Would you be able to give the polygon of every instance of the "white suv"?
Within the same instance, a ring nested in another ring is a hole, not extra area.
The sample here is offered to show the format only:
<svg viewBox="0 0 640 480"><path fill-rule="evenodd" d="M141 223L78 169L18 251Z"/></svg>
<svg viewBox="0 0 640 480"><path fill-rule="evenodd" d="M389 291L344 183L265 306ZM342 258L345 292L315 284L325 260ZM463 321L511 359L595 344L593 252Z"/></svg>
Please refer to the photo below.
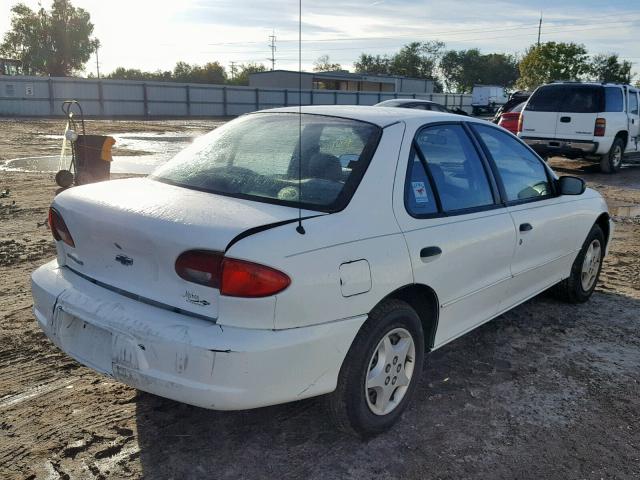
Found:
<svg viewBox="0 0 640 480"><path fill-rule="evenodd" d="M517 134L543 157L559 155L569 158L584 158L599 161L602 172L611 173L618 171L624 156L640 152L640 139L639 90L628 85L612 84L565 82L559 82L540 86L529 99L521 115Z"/></svg>

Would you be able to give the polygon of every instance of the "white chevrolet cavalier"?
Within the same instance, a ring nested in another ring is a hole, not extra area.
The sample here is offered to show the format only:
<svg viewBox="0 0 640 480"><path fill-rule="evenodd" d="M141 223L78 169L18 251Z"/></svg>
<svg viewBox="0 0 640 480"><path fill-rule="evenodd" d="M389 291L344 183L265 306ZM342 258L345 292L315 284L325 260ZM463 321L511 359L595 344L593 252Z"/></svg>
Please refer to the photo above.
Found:
<svg viewBox="0 0 640 480"><path fill-rule="evenodd" d="M607 208L601 196L575 177L558 178L526 144L507 132L484 121L441 113L378 107L325 106L270 110L243 116L206 135L147 178L126 179L73 188L57 196L50 210L50 223L57 247L57 258L32 273L35 316L49 339L78 361L135 388L194 405L217 410L250 409L324 394L329 411L339 427L365 436L378 433L393 425L405 408L422 374L424 355L553 286L569 302L585 302L594 290L612 231Z"/></svg>

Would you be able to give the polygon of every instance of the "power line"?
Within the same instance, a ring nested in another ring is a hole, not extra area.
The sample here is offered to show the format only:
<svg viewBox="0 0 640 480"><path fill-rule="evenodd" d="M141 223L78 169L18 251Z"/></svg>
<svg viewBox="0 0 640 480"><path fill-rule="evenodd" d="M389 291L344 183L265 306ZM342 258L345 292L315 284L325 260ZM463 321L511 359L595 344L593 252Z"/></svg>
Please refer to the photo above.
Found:
<svg viewBox="0 0 640 480"><path fill-rule="evenodd" d="M503 31L539 28L540 22L533 23L528 23L518 24L507 27L486 29L486 27L469 29L461 29L438 31L434 31L430 32L430 36L450 34L465 34L473 32L496 32ZM376 36L354 37L328 37L303 40L303 43L308 43L331 42L369 40L390 39L414 38L417 36L409 33L404 35ZM261 42L257 41L243 41L241 42L220 42L206 44L211 46L220 45L220 46L229 45L242 45L257 44ZM586 23L576 23L556 25L550 28L561 28L590 25L601 25L603 22L588 22ZM607 15L602 15L598 17L600 19L614 17L620 18L621 13ZM280 39L280 43L298 42L298 39ZM613 22L608 23L623 23L630 20L617 20ZM638 11L634 12L629 12L629 15L638 15Z"/></svg>
<svg viewBox="0 0 640 480"><path fill-rule="evenodd" d="M560 34L567 32L587 31L601 28L602 25L612 24L616 24L620 25L625 23L632 24L640 22L640 18L636 20L632 20L605 22L601 22L597 24L584 24L593 26L582 28L550 27L545 28L545 32ZM468 42L472 41L522 37L528 35L536 35L537 32L523 33L522 30L538 29L537 25L534 27L520 29L519 33L507 35L487 36L468 38L446 39L444 40L455 42ZM384 45L368 45L366 46L342 47L306 48L304 52L319 52L334 51L357 50L369 50L377 48L390 49L398 48L396 46ZM245 51L222 52L228 54L248 54L252 55L257 52L254 50L244 50ZM286 48L280 50L286 52L295 52L298 50ZM202 51L198 53L222 53L217 51ZM341 40L345 42L349 42L352 40L348 37ZM291 59L291 57L279 57L282 59Z"/></svg>

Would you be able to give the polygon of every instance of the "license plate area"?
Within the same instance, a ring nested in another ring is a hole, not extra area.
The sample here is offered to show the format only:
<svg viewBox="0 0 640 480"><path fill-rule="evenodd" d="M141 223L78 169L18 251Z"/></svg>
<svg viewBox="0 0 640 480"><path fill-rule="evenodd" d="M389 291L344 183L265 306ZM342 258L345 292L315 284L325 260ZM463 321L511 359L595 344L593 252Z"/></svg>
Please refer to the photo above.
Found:
<svg viewBox="0 0 640 480"><path fill-rule="evenodd" d="M112 375L112 335L109 331L96 326L69 313L58 306L54 320L54 329L55 339L61 349L82 363L102 373Z"/></svg>

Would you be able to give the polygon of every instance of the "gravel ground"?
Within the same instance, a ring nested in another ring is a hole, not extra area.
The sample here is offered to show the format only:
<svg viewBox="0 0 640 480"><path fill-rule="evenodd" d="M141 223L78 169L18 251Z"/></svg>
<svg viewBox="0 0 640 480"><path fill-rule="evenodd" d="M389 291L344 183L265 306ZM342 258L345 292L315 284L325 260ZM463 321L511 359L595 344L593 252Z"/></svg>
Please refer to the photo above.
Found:
<svg viewBox="0 0 640 480"><path fill-rule="evenodd" d="M543 294L431 354L415 400L393 430L365 443L333 431L315 399L245 412L215 412L184 405L131 389L82 367L55 348L38 329L31 313L29 274L55 254L44 220L56 189L51 174L0 172L0 193L7 187L10 195L0 200L0 479L182 478L337 478L540 479L640 479L640 256L640 218L616 216L616 233L597 291L589 303L571 307ZM613 176L597 174L588 164L551 159L556 171L581 175L605 196L612 207L640 203L640 167L630 167ZM59 122L1 122L0 159L56 152L58 144L35 144L31 135L59 128ZM123 131L176 130L176 122L96 122L91 127Z"/></svg>

